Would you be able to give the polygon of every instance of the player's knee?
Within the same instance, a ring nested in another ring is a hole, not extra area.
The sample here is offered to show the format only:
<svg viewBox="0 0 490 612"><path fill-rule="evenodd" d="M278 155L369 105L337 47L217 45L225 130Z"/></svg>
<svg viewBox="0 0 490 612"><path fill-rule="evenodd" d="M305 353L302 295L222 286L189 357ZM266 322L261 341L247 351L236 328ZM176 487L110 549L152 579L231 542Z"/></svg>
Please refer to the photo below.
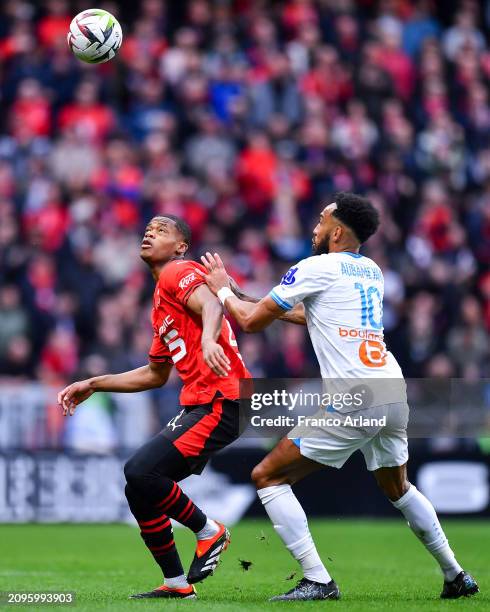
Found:
<svg viewBox="0 0 490 612"><path fill-rule="evenodd" d="M135 476L135 472L134 463L132 458L130 458L125 464L123 470L124 468L124 473L127 484L131 484Z"/></svg>
<svg viewBox="0 0 490 612"><path fill-rule="evenodd" d="M268 485L263 483L267 481L267 474L264 468L260 462L259 464L254 467L251 474L251 478L257 489L263 488Z"/></svg>
<svg viewBox="0 0 490 612"><path fill-rule="evenodd" d="M278 477L271 473L263 463L259 463L253 470L251 474L251 478L255 485L257 489L261 489L266 487L280 484L284 484L282 478Z"/></svg>
<svg viewBox="0 0 490 612"><path fill-rule="evenodd" d="M388 498L393 502L398 500L407 492L410 487L410 483L407 479L399 481L389 481L391 482L378 483L380 487Z"/></svg>
<svg viewBox="0 0 490 612"><path fill-rule="evenodd" d="M128 484L126 484L125 489L125 495L127 500L130 505L138 500L138 496L134 489Z"/></svg>
<svg viewBox="0 0 490 612"><path fill-rule="evenodd" d="M394 501L396 501L402 497L406 493L407 493L411 485L411 483L406 479L404 480L403 480L396 492L398 498Z"/></svg>
<svg viewBox="0 0 490 612"><path fill-rule="evenodd" d="M145 477L145 472L141 464L135 457L131 457L124 465L124 473L126 481L131 488L138 488L140 484L141 484Z"/></svg>

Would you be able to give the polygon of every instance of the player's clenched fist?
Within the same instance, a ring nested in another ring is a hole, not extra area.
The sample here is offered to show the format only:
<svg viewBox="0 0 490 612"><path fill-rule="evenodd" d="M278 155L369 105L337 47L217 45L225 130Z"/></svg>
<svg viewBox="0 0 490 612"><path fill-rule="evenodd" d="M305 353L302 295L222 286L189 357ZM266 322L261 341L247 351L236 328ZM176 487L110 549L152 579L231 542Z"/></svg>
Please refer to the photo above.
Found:
<svg viewBox="0 0 490 612"><path fill-rule="evenodd" d="M63 408L63 416L73 415L77 405L84 401L93 394L94 391L91 387L89 380L83 380L71 384L58 393L58 404Z"/></svg>

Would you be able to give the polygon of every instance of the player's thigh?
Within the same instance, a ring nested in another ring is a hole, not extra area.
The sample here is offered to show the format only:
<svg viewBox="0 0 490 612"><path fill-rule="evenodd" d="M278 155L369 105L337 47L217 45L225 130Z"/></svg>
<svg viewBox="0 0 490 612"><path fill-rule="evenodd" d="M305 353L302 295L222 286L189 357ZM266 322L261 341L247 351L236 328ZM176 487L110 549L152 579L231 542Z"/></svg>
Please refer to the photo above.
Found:
<svg viewBox="0 0 490 612"><path fill-rule="evenodd" d="M161 433L169 439L177 450L185 459L191 468L193 474L201 473L209 459L217 452L235 441L239 435L239 402L221 397L216 397L211 403L187 408L183 415L171 421Z"/></svg>
<svg viewBox="0 0 490 612"><path fill-rule="evenodd" d="M217 397L211 403L193 407L171 429L167 427L163 433L171 439L176 447L187 457L202 456L208 457L237 439L239 432L239 406L237 401L226 399L222 397Z"/></svg>
<svg viewBox="0 0 490 612"><path fill-rule="evenodd" d="M177 481L185 478L191 474L191 471L188 464L169 439L161 432L155 436L143 445L131 456L124 466L124 471L128 484L135 486L139 488L162 476L167 476Z"/></svg>
<svg viewBox="0 0 490 612"><path fill-rule="evenodd" d="M395 501L401 497L408 489L409 485L407 478L408 444L406 429L402 428L384 428L363 447L362 451L365 458L367 469L372 471L379 486L390 500Z"/></svg>
<svg viewBox="0 0 490 612"><path fill-rule="evenodd" d="M373 472L381 468L393 468L402 466L408 461L408 442L407 438L408 406L402 403L394 403L374 408L366 413L369 418L384 419L385 423L379 429L376 434L368 439L361 449L365 458L367 469Z"/></svg>
<svg viewBox="0 0 490 612"><path fill-rule="evenodd" d="M187 438L203 420L207 418L212 410L211 404L189 408L183 406L160 432L136 451L126 464L124 470L128 484L142 488L152 481L161 477L167 477L176 481L180 481L193 473L201 471L205 464L201 462L199 457L188 457L179 446L179 441Z"/></svg>
<svg viewBox="0 0 490 612"><path fill-rule="evenodd" d="M334 419L332 423L319 427L312 427L305 431L296 439L302 456L324 466L341 469L354 452L363 448L368 443L370 439L378 433L379 427L366 428L358 424L360 414L340 415Z"/></svg>
<svg viewBox="0 0 490 612"><path fill-rule="evenodd" d="M293 484L309 474L321 469L322 465L301 455L299 447L291 439L283 438L269 454L256 466L252 472L252 478L258 489L279 484Z"/></svg>
<svg viewBox="0 0 490 612"><path fill-rule="evenodd" d="M389 468L403 466L408 460L408 442L405 432L393 433L387 433L381 430L378 434L367 440L361 449L365 459L367 469L373 472L381 468Z"/></svg>

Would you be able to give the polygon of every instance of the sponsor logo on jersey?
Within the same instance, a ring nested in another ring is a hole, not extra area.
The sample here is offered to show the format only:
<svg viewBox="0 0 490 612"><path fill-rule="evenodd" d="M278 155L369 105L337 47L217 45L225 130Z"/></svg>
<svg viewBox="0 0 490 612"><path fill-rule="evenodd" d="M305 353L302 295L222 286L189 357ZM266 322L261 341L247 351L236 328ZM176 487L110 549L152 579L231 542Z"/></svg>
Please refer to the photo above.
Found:
<svg viewBox="0 0 490 612"><path fill-rule="evenodd" d="M372 368L377 368L385 366L387 356L386 347L383 340L383 335L378 333L363 329L347 328L339 327L339 336L344 338L346 337L361 340L358 352L360 360L365 366Z"/></svg>
<svg viewBox="0 0 490 612"><path fill-rule="evenodd" d="M180 280L179 285L180 289L184 289L192 282L196 279L196 274L193 272L187 275Z"/></svg>
<svg viewBox="0 0 490 612"><path fill-rule="evenodd" d="M347 328L339 327L339 337L346 337L364 340L370 340L383 341L383 334L378 333L363 329Z"/></svg>
<svg viewBox="0 0 490 612"><path fill-rule="evenodd" d="M296 280L295 275L298 269L298 267L293 267L289 269L287 273L283 276L280 284L283 285L289 286L293 284Z"/></svg>

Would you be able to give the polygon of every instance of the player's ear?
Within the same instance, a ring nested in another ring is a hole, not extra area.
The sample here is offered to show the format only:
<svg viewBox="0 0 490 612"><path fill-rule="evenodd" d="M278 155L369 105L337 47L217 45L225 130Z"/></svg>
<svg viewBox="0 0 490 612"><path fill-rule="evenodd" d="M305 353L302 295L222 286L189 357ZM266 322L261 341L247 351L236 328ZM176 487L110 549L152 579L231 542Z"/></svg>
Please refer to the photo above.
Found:
<svg viewBox="0 0 490 612"><path fill-rule="evenodd" d="M177 254L180 255L184 256L186 253L188 249L188 244L182 241L182 242L179 243L177 247Z"/></svg>
<svg viewBox="0 0 490 612"><path fill-rule="evenodd" d="M341 225L337 225L333 231L331 235L333 242L339 242L342 236L343 231L343 227Z"/></svg>

